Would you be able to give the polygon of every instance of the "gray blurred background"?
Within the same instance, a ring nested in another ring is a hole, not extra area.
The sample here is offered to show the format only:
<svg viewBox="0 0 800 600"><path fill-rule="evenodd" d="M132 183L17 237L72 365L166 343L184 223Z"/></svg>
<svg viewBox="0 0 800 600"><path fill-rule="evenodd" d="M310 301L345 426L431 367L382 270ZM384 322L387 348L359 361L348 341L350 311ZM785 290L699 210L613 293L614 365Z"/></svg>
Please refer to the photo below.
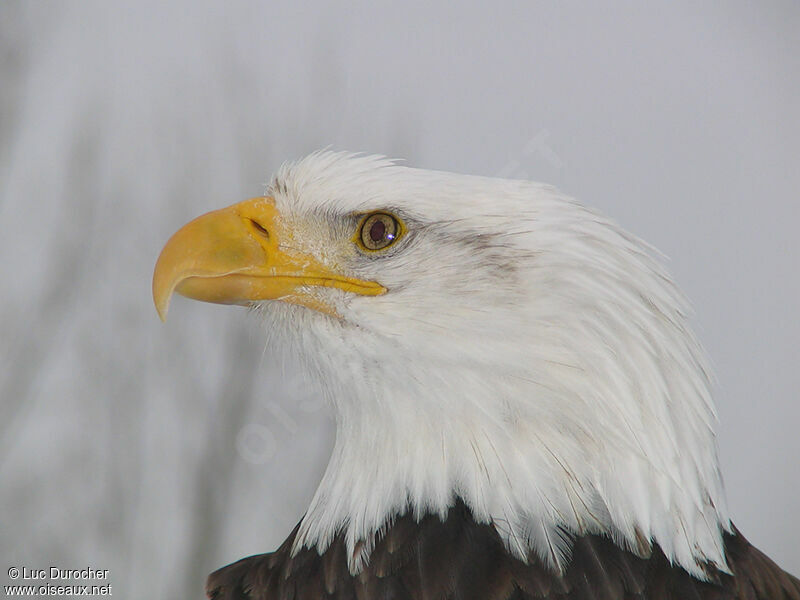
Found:
<svg viewBox="0 0 800 600"><path fill-rule="evenodd" d="M800 181L800 6L796 2L639 4L481 4L375 2L341 5L324 2L3 2L0 6L0 566L3 580L8 566L108 568L117 598L200 598L206 573L230 561L274 548L300 518L324 469L333 438L330 414L291 365L276 365L256 322L243 310L176 299L166 326L157 319L150 297L151 269L164 242L176 228L200 213L258 195L281 162L325 146L403 157L413 166L547 181L606 213L668 255L670 269L696 307L695 325L717 369L722 465L734 520L745 535L790 571L800 575L798 496L800 489L800 360L798 196Z"/></svg>

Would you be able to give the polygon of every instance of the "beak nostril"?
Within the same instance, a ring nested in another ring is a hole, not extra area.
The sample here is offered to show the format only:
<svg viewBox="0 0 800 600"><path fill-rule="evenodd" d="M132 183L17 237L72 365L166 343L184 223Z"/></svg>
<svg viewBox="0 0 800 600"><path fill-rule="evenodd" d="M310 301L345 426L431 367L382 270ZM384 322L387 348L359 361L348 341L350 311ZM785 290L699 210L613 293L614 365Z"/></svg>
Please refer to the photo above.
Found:
<svg viewBox="0 0 800 600"><path fill-rule="evenodd" d="M256 221L252 219L250 219L251 222L256 231L263 236L268 239L271 237L269 231Z"/></svg>

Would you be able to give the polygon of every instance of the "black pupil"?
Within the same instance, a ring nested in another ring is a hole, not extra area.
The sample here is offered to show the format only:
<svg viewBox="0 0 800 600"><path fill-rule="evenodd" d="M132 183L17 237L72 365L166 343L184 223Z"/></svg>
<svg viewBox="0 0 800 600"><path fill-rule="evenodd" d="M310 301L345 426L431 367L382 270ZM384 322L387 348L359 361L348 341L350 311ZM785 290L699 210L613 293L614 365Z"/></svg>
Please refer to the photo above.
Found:
<svg viewBox="0 0 800 600"><path fill-rule="evenodd" d="M386 233L386 225L383 220L377 219L371 226L369 231L369 235L371 240L376 243L384 240Z"/></svg>

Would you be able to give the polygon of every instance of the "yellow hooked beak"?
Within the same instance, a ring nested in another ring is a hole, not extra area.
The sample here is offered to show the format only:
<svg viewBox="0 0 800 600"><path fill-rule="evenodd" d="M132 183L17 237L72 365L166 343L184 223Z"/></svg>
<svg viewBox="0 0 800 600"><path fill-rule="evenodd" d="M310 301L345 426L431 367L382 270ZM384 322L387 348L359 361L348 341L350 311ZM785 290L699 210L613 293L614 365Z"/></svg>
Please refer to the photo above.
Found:
<svg viewBox="0 0 800 600"><path fill-rule="evenodd" d="M281 247L281 238L286 235L272 198L261 197L248 200L198 217L177 231L167 242L156 263L153 279L153 297L160 319L165 320L171 296L175 292L187 297L208 302L245 305L259 300L280 300L306 306L335 316L334 310L313 296L309 288L316 286L334 287L356 294L373 296L385 293L386 289L376 282L358 280L333 272L311 256Z"/></svg>

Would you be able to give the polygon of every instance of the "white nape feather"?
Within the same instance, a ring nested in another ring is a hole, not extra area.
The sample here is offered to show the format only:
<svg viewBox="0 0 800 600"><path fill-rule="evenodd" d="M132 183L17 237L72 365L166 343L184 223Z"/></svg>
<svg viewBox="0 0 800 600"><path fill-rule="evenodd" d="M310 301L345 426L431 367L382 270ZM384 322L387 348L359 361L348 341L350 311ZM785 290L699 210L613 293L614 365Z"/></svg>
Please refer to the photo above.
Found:
<svg viewBox="0 0 800 600"><path fill-rule="evenodd" d="M323 151L281 168L269 191L294 234L290 245L312 252L319 260L346 274L379 282L389 290L384 296L364 297L326 288L313 291L338 310L341 320L285 303L264 303L258 307L280 345L298 353L336 410L337 436L331 460L296 537L295 548L316 546L323 552L337 533L345 534L353 573L362 568L380 531L399 513L444 515L456 497L461 497L479 521L494 524L513 554L525 560L532 552L554 569L564 569L570 557L572 535L604 533L641 556L656 542L670 560L702 579L706 565L727 571L721 532L731 530L718 465L709 377L703 352L686 322L687 304L647 246L605 218L541 184L457 175L406 168L381 158ZM375 210L390 210L406 222L409 233L383 254L363 254L351 240L358 215Z"/></svg>

